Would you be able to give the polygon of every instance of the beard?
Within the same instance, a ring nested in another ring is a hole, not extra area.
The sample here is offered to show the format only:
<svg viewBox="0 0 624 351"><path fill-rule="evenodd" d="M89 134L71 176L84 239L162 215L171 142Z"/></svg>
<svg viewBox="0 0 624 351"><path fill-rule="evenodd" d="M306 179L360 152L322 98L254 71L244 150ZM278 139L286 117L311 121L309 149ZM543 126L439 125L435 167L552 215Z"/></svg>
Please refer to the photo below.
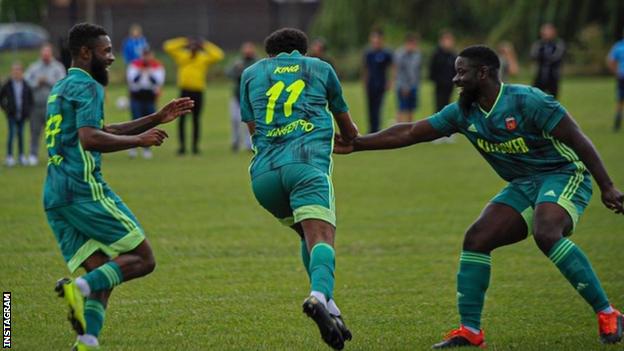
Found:
<svg viewBox="0 0 624 351"><path fill-rule="evenodd" d="M99 60L95 57L93 57L90 68L92 74L94 79L103 86L107 86L109 79L108 73L105 62L101 60Z"/></svg>
<svg viewBox="0 0 624 351"><path fill-rule="evenodd" d="M468 113L468 112L472 106L477 100L479 95L479 91L477 88L469 89L464 88L460 93L458 103L460 107L464 112L464 113Z"/></svg>

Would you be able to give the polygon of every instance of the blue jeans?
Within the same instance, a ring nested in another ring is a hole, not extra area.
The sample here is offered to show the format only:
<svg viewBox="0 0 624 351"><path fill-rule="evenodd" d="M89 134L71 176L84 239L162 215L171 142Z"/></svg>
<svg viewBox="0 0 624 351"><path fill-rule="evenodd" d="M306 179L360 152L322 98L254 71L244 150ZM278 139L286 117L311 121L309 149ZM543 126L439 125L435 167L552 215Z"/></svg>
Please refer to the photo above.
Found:
<svg viewBox="0 0 624 351"><path fill-rule="evenodd" d="M24 155L23 140L23 128L25 123L25 119L19 120L8 117L8 127L9 132L7 150L7 156L13 156L13 141L15 136L17 135L17 138L19 155Z"/></svg>
<svg viewBox="0 0 624 351"><path fill-rule="evenodd" d="M137 119L146 116L155 112L155 101L145 101L133 99L131 97L130 102L130 108L132 115L132 120Z"/></svg>

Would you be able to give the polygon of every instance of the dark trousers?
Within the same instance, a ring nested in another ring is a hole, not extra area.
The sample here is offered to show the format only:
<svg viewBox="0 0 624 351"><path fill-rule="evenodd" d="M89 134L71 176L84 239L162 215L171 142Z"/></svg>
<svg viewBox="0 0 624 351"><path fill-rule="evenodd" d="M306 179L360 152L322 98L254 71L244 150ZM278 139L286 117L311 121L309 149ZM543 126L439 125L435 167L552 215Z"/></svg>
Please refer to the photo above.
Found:
<svg viewBox="0 0 624 351"><path fill-rule="evenodd" d="M17 136L18 150L18 155L20 156L24 154L23 136L23 132L25 121L24 119L18 120L12 118L8 118L8 126L9 132L7 148L7 156L13 156L13 141L15 136Z"/></svg>
<svg viewBox="0 0 624 351"><path fill-rule="evenodd" d="M194 102L194 106L192 112L192 149L194 153L199 152L200 125L200 121L203 98L203 92L199 92L183 90L182 89L180 97L190 97ZM183 154L186 150L185 143L185 125L186 115L183 115L178 118L178 125L179 141L180 145L179 152Z"/></svg>
<svg viewBox="0 0 624 351"><path fill-rule="evenodd" d="M381 113L381 108L383 103L383 99L385 92L385 88L374 88L368 87L367 90L368 110L369 126L369 133L373 133L379 131L380 127Z"/></svg>
<svg viewBox="0 0 624 351"><path fill-rule="evenodd" d="M534 84L534 86L540 89L544 92L551 95L555 98L557 98L559 87L559 81L554 79L550 79L552 80L537 80Z"/></svg>
<svg viewBox="0 0 624 351"><path fill-rule="evenodd" d="M435 84L435 96L436 112L438 112L444 108L445 106L449 104L451 95L453 91L453 85L441 84Z"/></svg>
<svg viewBox="0 0 624 351"><path fill-rule="evenodd" d="M133 120L155 113L156 110L155 107L156 102L154 101L137 99L130 97L130 108Z"/></svg>

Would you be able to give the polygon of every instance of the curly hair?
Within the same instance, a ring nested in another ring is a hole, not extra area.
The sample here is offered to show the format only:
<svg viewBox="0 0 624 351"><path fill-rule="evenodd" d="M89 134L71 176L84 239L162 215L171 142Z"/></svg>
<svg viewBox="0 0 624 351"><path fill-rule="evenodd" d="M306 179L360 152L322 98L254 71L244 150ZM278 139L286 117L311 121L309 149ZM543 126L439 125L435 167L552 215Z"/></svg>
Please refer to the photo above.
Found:
<svg viewBox="0 0 624 351"><path fill-rule="evenodd" d="M80 23L73 26L69 31L69 37L68 41L69 47L72 57L75 57L79 55L80 49L81 47L85 46L92 49L93 48L98 37L108 35L104 28L98 25L87 23Z"/></svg>
<svg viewBox="0 0 624 351"><path fill-rule="evenodd" d="M500 61L497 54L490 48L486 46L482 45L475 45L466 48L462 50L459 54L459 56L469 59L470 63L479 66L485 66L489 68L491 75L497 75L500 68Z"/></svg>
<svg viewBox="0 0 624 351"><path fill-rule="evenodd" d="M280 53L289 53L296 49L298 51L302 54L306 54L308 46L308 39L305 33L299 29L291 28L282 28L269 35L265 40L265 50L269 56L274 56Z"/></svg>

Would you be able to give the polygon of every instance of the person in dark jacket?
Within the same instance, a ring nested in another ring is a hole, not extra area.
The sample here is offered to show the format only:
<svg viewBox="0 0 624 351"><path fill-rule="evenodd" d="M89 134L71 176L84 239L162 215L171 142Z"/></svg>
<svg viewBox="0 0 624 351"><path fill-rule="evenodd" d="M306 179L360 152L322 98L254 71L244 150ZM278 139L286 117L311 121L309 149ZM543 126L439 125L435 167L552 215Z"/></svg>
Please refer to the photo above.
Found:
<svg viewBox="0 0 624 351"><path fill-rule="evenodd" d="M31 107L33 103L33 98L32 91L24 79L23 66L19 63L13 63L11 70L11 77L0 89L0 106L7 116L9 134L7 148L6 165L10 167L15 165L17 162L13 155L13 139L17 136L19 160L20 164L27 165L27 159L24 153L23 136L24 125L29 116Z"/></svg>
<svg viewBox="0 0 624 351"><path fill-rule="evenodd" d="M436 112L440 111L450 102L450 98L454 88L452 80L455 74L455 64L456 54L454 50L455 40L454 35L448 31L444 31L440 34L438 46L431 59L429 76L435 86L435 104Z"/></svg>
<svg viewBox="0 0 624 351"><path fill-rule="evenodd" d="M367 96L369 124L369 133L377 132L381 127L381 113L385 92L389 89L390 85L388 78L388 71L391 69L393 61L393 52L384 47L383 32L379 29L374 29L369 36L370 46L364 53L363 72L363 79Z"/></svg>
<svg viewBox="0 0 624 351"><path fill-rule="evenodd" d="M551 95L556 98L558 94L560 77L561 66L565 52L565 45L563 41L557 37L557 32L555 27L551 23L547 23L541 26L540 33L541 39L537 41L532 45L531 52L532 59L535 60L538 66L534 86Z"/></svg>

